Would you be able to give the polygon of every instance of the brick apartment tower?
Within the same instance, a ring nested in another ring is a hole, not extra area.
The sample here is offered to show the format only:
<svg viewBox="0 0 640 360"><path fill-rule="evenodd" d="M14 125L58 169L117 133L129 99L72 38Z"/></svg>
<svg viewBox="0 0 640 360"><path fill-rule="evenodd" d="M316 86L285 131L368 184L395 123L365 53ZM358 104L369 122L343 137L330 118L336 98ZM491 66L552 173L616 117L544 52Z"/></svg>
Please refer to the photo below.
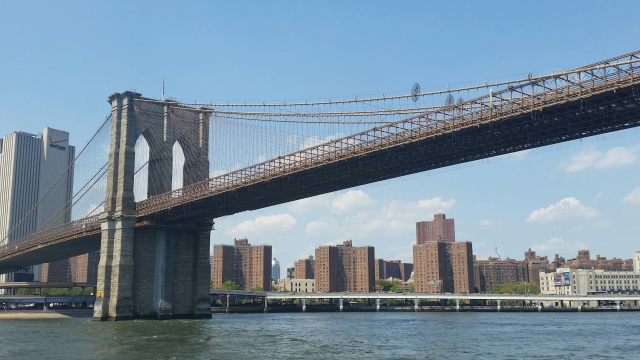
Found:
<svg viewBox="0 0 640 360"><path fill-rule="evenodd" d="M211 276L212 284L213 288L218 288L225 282L230 280L236 283L240 289L247 290L252 290L259 287L266 291L271 291L271 271L272 247L268 245L252 246L247 239L234 240L234 245L215 245L214 248Z"/></svg>
<svg viewBox="0 0 640 360"><path fill-rule="evenodd" d="M408 281L413 270L413 264L407 263L403 263L399 260L391 260L375 259L375 273L376 279L387 279L389 278L398 279L404 282Z"/></svg>
<svg viewBox="0 0 640 360"><path fill-rule="evenodd" d="M445 214L434 214L434 221L424 221L416 223L416 239L418 245L431 241L440 241L450 243L455 241L455 232L454 219L446 219Z"/></svg>
<svg viewBox="0 0 640 360"><path fill-rule="evenodd" d="M311 255L306 259L300 259L294 263L294 279L315 279L314 273L315 261Z"/></svg>
<svg viewBox="0 0 640 360"><path fill-rule="evenodd" d="M315 290L318 292L339 292L343 291L356 292L373 292L375 288L375 262L374 246L353 247L351 239L348 241L344 241L342 245L332 246L322 246L316 249L315 254Z"/></svg>
<svg viewBox="0 0 640 360"><path fill-rule="evenodd" d="M416 222L416 233L417 243L413 248L414 264L413 264L415 292L469 293L473 292L474 286L473 255L471 242L455 242L455 233L453 219L446 219L445 214L435 214L434 221Z"/></svg>

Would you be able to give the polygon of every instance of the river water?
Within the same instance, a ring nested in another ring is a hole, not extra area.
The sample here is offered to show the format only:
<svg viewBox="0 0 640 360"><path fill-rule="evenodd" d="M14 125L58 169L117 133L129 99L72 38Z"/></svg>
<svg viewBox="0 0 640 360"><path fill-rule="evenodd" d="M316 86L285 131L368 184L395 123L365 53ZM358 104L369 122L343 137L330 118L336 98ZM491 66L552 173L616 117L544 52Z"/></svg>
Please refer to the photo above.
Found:
<svg viewBox="0 0 640 360"><path fill-rule="evenodd" d="M0 320L0 357L12 359L324 359L547 359L552 357L566 359L640 359L640 312L572 313L462 313L414 312L400 313L381 312L377 313L297 313L216 315L210 320L133 321L123 322L94 322L87 318Z"/></svg>

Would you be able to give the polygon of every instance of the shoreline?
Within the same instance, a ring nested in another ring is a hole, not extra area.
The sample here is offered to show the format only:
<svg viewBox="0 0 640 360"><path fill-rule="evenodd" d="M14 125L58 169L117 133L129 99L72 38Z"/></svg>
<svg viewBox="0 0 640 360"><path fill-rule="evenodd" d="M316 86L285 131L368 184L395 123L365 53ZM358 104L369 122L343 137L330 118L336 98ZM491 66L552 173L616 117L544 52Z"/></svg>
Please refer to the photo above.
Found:
<svg viewBox="0 0 640 360"><path fill-rule="evenodd" d="M0 312L0 320L7 319L49 319L70 318L70 316L56 312L35 311L31 312L25 311L8 311L6 312Z"/></svg>

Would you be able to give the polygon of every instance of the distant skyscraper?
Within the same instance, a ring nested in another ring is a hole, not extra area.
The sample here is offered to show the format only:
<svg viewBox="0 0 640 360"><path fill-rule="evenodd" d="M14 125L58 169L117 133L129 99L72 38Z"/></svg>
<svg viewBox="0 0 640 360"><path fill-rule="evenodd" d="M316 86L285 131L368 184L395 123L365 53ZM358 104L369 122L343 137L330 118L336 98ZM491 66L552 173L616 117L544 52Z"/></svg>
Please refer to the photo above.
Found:
<svg viewBox="0 0 640 360"><path fill-rule="evenodd" d="M272 268L271 263L272 253L272 249L271 245L252 246L247 239L234 240L234 245L215 245L213 255L211 278L213 287L218 288L225 282L230 280L239 285L240 289L249 290L253 290L258 287L262 288L265 291L271 291L271 286Z"/></svg>
<svg viewBox="0 0 640 360"><path fill-rule="evenodd" d="M315 290L319 292L337 292L341 291L360 292L373 292L375 288L375 255L373 246L352 247L352 240L344 241L342 245L332 246L322 246L316 249L314 276L315 274Z"/></svg>
<svg viewBox="0 0 640 360"><path fill-rule="evenodd" d="M279 262L275 257L272 262L272 278L275 283L277 283L280 278L280 264Z"/></svg>
<svg viewBox="0 0 640 360"><path fill-rule="evenodd" d="M65 173L75 156L75 148L69 145L69 133L46 127L41 135L37 135L21 132L13 132L0 139L0 245L7 244L30 234L42 227L50 227L63 224L71 220L69 201L72 195L73 169ZM42 275L43 265L37 265L19 273L0 275L1 281L39 281L53 278L57 281L70 281L69 259L58 262L44 265L47 274ZM32 207L40 201L36 211L26 218ZM66 206L66 211L57 214L59 209ZM41 198L47 193L46 199Z"/></svg>
<svg viewBox="0 0 640 360"><path fill-rule="evenodd" d="M416 223L416 240L418 245L431 241L451 242L455 242L455 232L454 219L446 219L445 214L434 214L434 221L424 221Z"/></svg>

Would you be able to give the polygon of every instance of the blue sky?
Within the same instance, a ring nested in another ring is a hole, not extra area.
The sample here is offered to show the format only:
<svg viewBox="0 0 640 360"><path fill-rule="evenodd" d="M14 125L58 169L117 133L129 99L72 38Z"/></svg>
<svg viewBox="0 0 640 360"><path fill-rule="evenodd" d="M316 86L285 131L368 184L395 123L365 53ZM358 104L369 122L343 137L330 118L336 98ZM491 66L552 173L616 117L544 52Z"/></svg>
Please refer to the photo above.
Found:
<svg viewBox="0 0 640 360"><path fill-rule="evenodd" d="M242 102L286 102L406 94L417 81L425 91L507 80L569 69L638 49L640 31L637 26L640 3L631 1L439 2L324 1L228 2L109 1L100 3L81 1L0 2L0 136L16 130L39 133L46 125L71 132L71 144L83 145L109 111L108 94L133 89L147 97L160 98L164 78L167 96L189 101ZM353 239L355 245L375 245L377 257L411 262L411 245L415 240L415 221L431 220L434 212L443 212L456 220L457 240L473 241L474 252L482 259L492 254L496 245L503 257L521 258L528 247L550 257L557 253L571 259L582 247L607 257L631 258L640 247L640 131L631 130L396 179L302 201L218 219L211 243L230 243L234 237L246 237L254 244L271 244L283 270L299 258L308 256L319 245Z"/></svg>

